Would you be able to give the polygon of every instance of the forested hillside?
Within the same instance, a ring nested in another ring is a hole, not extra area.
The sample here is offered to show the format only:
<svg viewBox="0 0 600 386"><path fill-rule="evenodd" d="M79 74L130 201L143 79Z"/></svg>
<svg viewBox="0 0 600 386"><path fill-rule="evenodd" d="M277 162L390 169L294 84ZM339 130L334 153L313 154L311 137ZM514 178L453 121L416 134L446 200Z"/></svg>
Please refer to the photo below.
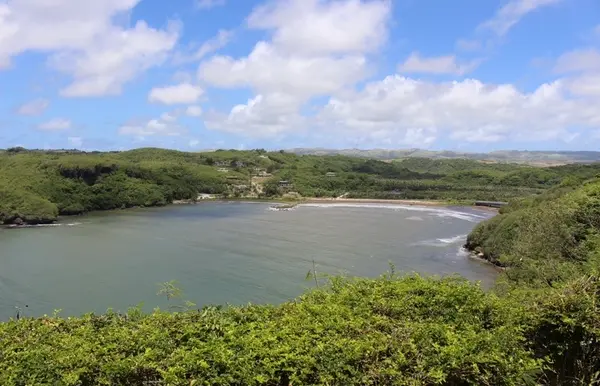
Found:
<svg viewBox="0 0 600 386"><path fill-rule="evenodd" d="M516 200L501 210L501 214L488 221L478 225L468 238L467 247L494 263L508 268L507 273L512 281L529 285L550 285L567 280L585 273L597 272L600 267L600 179L593 179L580 185L568 184L554 188L539 196Z"/></svg>
<svg viewBox="0 0 600 386"><path fill-rule="evenodd" d="M0 322L0 385L204 385L600 385L600 181L596 165L540 169L507 165L486 165L463 160L443 161L421 159L390 163L343 157L298 156L286 153L246 152L185 153L143 148L129 152L101 154L56 154L36 152L20 152L2 155L2 202L54 215L57 211L106 208L127 204L161 204L177 197L192 197L199 191L228 192L231 182L223 174L246 179L259 164L273 174L272 181L288 178L300 190L318 189L331 178L373 180L369 194L388 187L389 181L443 183L450 188L438 191L454 194L460 186L504 187L514 197L498 216L477 226L468 239L466 247L504 268L496 288L488 292L460 278L434 279L388 273L377 279L321 278L311 271L319 287L286 304L194 308L171 301L176 312L155 311L148 315L135 308L124 314L86 315L77 318L45 317ZM228 173L217 171L229 163Z"/></svg>
<svg viewBox="0 0 600 386"><path fill-rule="evenodd" d="M597 175L600 171L598 164L561 166L552 168L538 168L512 164L488 164L470 160L436 160L416 158L395 162L387 162L342 156L301 156L287 152L245 151L226 150L203 153L191 153L151 148L120 152L33 151L18 148L0 152L0 221L7 223L39 223L54 221L58 215L77 214L93 210L164 205L176 200L195 199L200 192L228 197L251 197L276 198L293 191L305 197L336 197L344 194L348 197L402 199L467 200L504 200L538 194L551 187L567 183L576 183Z"/></svg>
<svg viewBox="0 0 600 386"><path fill-rule="evenodd" d="M501 210L501 214L478 225L468 237L466 247L488 260L505 268L496 291L509 297L517 294L516 303L544 313L538 322L542 328L530 337L528 344L539 345L542 355L546 355L552 384L593 385L600 384L600 179L596 178L580 183L571 180L540 195L516 200Z"/></svg>
<svg viewBox="0 0 600 386"><path fill-rule="evenodd" d="M516 150L494 151L486 153L463 152L453 151L440 151L421 149L399 149L395 150L377 149L361 150L363 149L334 149L312 148L296 148L288 150L291 152L304 155L340 155L385 160L390 160L412 158L449 159L468 159L472 160L485 161L509 163L518 163L538 165L551 165L577 163L585 163L600 162L600 152L596 151L522 151Z"/></svg>

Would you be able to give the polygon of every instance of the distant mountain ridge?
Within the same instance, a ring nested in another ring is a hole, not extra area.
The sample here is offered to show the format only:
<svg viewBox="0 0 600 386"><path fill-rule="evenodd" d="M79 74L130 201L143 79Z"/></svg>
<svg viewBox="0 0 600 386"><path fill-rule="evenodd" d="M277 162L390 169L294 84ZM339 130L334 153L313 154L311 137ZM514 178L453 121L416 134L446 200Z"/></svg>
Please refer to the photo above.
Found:
<svg viewBox="0 0 600 386"><path fill-rule="evenodd" d="M286 150L298 154L321 155L340 155L369 158L384 160L390 160L406 158L417 158L415 157L438 159L454 159L459 158L483 161L496 162L508 162L549 165L573 163L585 163L600 162L600 151L523 151L517 150L495 151L487 153L482 153L450 151L436 151L420 149L399 149L395 150L379 149L337 149L315 148L295 148Z"/></svg>

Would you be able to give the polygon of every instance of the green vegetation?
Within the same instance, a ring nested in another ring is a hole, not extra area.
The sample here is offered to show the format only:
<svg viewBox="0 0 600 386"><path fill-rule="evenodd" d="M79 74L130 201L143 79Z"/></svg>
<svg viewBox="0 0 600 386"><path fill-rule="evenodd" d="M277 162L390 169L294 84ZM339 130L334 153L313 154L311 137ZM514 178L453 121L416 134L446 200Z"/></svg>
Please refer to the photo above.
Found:
<svg viewBox="0 0 600 386"><path fill-rule="evenodd" d="M580 187L562 186L553 189L540 196L517 200L501 210L501 214L486 222L479 224L467 239L467 248L479 253L485 258L495 263L510 268L506 271L511 280L521 284L552 286L554 282L561 282L589 272L597 272L600 267L600 179L587 182Z"/></svg>
<svg viewBox="0 0 600 386"><path fill-rule="evenodd" d="M52 222L58 214L77 214L93 210L104 210L140 206L151 206L164 205L178 199L195 199L198 192L213 193L224 193L227 189L227 180L212 167L196 161L193 156L178 152L153 149L120 153L100 153L96 154L40 152L30 151L6 152L0 155L0 220L9 223L18 218L26 222Z"/></svg>
<svg viewBox="0 0 600 386"><path fill-rule="evenodd" d="M276 197L291 189L305 195L333 195L341 192L372 197L398 188L394 195L409 198L511 198L499 215L477 226L468 239L466 247L505 269L495 289L486 292L460 278L435 279L389 273L377 279L330 278L325 284L314 263L306 278L314 280L316 288L295 300L277 306L205 307L197 311L191 302L169 308L183 311L145 314L134 308L126 314L85 315L78 318L49 317L13 320L0 324L0 385L143 385L155 382L172 385L600 385L600 184L598 165L569 165L545 169L503 164L487 164L466 160L409 159L392 163L339 156L301 156L285 153L219 151L199 154L143 149L124 153L57 154L19 150L0 155L0 212L5 220L43 221L61 213L135 205L160 205L176 198L193 198L199 192L232 193L233 180L248 179L257 167L271 173L264 184L264 195ZM170 300L181 294L174 282L162 283L158 293ZM218 172L218 168L228 164L229 173Z"/></svg>
<svg viewBox="0 0 600 386"><path fill-rule="evenodd" d="M278 306L260 305L227 308L207 306L200 310L170 313L157 310L150 315L133 308L126 314L85 315L79 318L49 317L15 320L0 324L0 384L7 386L20 385L143 385L155 380L167 385L520 385L546 384L559 385L595 385L600 379L600 306L598 302L600 279L588 276L548 289L519 289L502 296L486 292L460 278L428 279L417 276L400 277L391 273L378 279L354 279L332 278L327 286L321 286L295 300ZM172 296L178 290L166 282L160 295Z"/></svg>
<svg viewBox="0 0 600 386"><path fill-rule="evenodd" d="M401 149L395 150L373 149L368 150L354 149L349 149L339 150L335 149L305 148L298 148L294 149L290 149L290 152L306 155L340 155L385 160L412 158L424 158L445 160L448 159L465 159L481 161L517 163L545 165L574 163L581 162L600 162L600 152L596 151L517 151L513 150L505 151L495 151L487 153L479 153L448 151L437 151L421 149Z"/></svg>
<svg viewBox="0 0 600 386"><path fill-rule="evenodd" d="M279 198L292 191L304 197L336 197L341 195L360 198L417 199L464 201L483 200L506 200L540 193L549 188L562 184L568 179L573 185L600 173L599 165L574 165L549 168L538 168L509 164L486 164L471 160L436 160L413 158L395 162L387 162L342 156L304 156L283 152L221 150L207 153L190 153L150 148L121 152L32 151L16 148L0 153L0 221L7 223L22 221L32 223L53 222L58 214L69 215L95 210L164 205L176 200L194 200L200 193L215 194L230 197ZM252 176L261 176L259 186L253 183Z"/></svg>
<svg viewBox="0 0 600 386"><path fill-rule="evenodd" d="M461 280L448 279L437 282L416 277L400 279L385 277L378 280L352 280L334 279L329 290L315 290L292 302L275 307L265 306L232 307L225 309L207 307L200 311L171 314L157 311L151 315L142 315L134 309L126 315L87 315L81 318L64 319L53 317L8 322L0 325L0 385L141 385L145 382L161 380L170 385L312 385L472 384L505 385L518 384L527 379L537 377L540 364L522 344L524 335L517 322L522 316L502 301Z"/></svg>
<svg viewBox="0 0 600 386"><path fill-rule="evenodd" d="M506 268L499 282L497 292L509 296L517 296L515 303L532 307L534 311L529 317L533 320L539 317L545 332L541 337L538 332L529 336L529 344L543 343L545 347L541 352L548 356L548 363L552 370L553 384L595 385L600 383L600 272L600 179L594 179L578 184L569 179L563 184L550 190L539 196L517 200L501 210L501 214L477 226L468 238L466 246L488 260ZM558 298L553 295L562 292Z"/></svg>

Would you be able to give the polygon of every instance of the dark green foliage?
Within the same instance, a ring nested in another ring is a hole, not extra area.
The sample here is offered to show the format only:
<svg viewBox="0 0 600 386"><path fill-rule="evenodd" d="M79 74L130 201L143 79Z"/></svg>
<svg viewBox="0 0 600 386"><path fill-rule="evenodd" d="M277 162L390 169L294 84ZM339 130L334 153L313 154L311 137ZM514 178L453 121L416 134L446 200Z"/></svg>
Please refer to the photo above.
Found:
<svg viewBox="0 0 600 386"><path fill-rule="evenodd" d="M557 285L553 288L533 289L515 289L506 299L514 305L521 305L523 312L518 313L523 318L520 320L526 340L526 345L534 354L535 358L544 358L546 364L542 383L553 385L600 385L600 276L596 273L583 276Z"/></svg>
<svg viewBox="0 0 600 386"><path fill-rule="evenodd" d="M487 259L510 268L506 273L511 281L536 285L542 284L551 285L555 282L561 282L583 273L589 272L598 262L596 255L600 245L600 181L592 181L575 190L562 187L538 198L519 201L509 206L498 216L477 226L468 238L467 247L482 253Z"/></svg>
<svg viewBox="0 0 600 386"><path fill-rule="evenodd" d="M175 199L194 198L198 192L232 194L231 185L249 179L255 167L275 173L264 185L264 194L277 197L287 190L279 185L281 179L293 183L292 189L304 195L326 197L348 193L353 197L464 199L512 199L498 216L477 226L469 238L466 246L506 269L494 292L487 293L459 278L427 279L416 276L399 278L392 274L376 279L334 279L322 286L314 266L311 272L319 288L293 301L278 306L214 307L179 313L156 312L146 316L136 308L124 315L112 313L71 318L48 317L0 323L0 385L145 385L157 382L174 385L600 385L600 181L592 178L598 175L599 165L573 165L543 169L507 164L484 164L474 161L413 159L392 163L338 156L299 156L285 152L223 150L205 154L149 149L117 153L47 153L13 149L0 155L0 221L51 222L59 213L74 214L89 210L165 204ZM163 284L159 293L170 298L178 293L172 282ZM231 167L227 176L216 171L219 163Z"/></svg>
<svg viewBox="0 0 600 386"><path fill-rule="evenodd" d="M524 336L518 323L523 317L500 299L463 280L447 279L439 281L417 277L398 278L386 276L376 280L358 279L354 280L334 279L328 289L315 290L294 301L278 306L255 306L223 308L207 307L200 311L168 314L160 311L146 316L134 310L125 316L113 314L66 319L53 317L8 322L0 325L0 384L7 386L25 384L96 385L141 385L145 382L160 380L169 385L428 385L517 385L539 378L542 364L523 345Z"/></svg>
<svg viewBox="0 0 600 386"><path fill-rule="evenodd" d="M348 192L348 197L365 198L400 199L457 200L486 200L505 201L541 193L551 187L559 185L569 176L575 184L600 173L600 165L573 165L550 168L538 168L512 164L487 164L476 161L459 159L449 160L434 160L422 158L413 158L395 162L387 162L340 156L296 156L290 153L278 154L269 153L269 159L278 166L268 166L268 171L275 173L273 184L280 180L292 181L294 189L303 196L314 197L334 197ZM276 189L269 189L271 196L281 193ZM326 177L327 172L334 172L336 177Z"/></svg>
<svg viewBox="0 0 600 386"><path fill-rule="evenodd" d="M144 206L164 205L176 199L195 199L198 193L224 193L227 189L227 180L212 167L204 164L205 158L196 154L154 149L145 149L121 153L76 154L66 153L59 154L27 151L20 151L16 154L0 154L0 187L12 199L2 203L5 212L9 209L14 213L22 213L28 216L17 216L28 222L48 222L56 219L57 214L56 207L61 214L79 214L87 211ZM0 221L11 222L15 215L2 215Z"/></svg>
<svg viewBox="0 0 600 386"><path fill-rule="evenodd" d="M507 300L524 308L522 324L527 338L527 344L538 358L546 358L545 384L560 385L600 385L600 180L591 180L577 187L570 182L537 197L517 201L502 210L502 214L478 225L468 238L466 246L493 262L506 267L497 287L498 292L506 294Z"/></svg>
<svg viewBox="0 0 600 386"><path fill-rule="evenodd" d="M44 223L54 221L58 215L58 208L52 203L44 199L23 190L9 189L0 186L0 223L12 223L20 220L27 223L34 224Z"/></svg>
<svg viewBox="0 0 600 386"><path fill-rule="evenodd" d="M484 200L506 201L538 194L557 185L567 189L600 172L599 165L572 165L546 169L506 164L488 164L466 159L442 160L412 158L397 162L388 162L343 156L300 156L293 153L281 152L220 150L208 153L192 153L152 148L138 149L124 152L36 151L14 148L0 154L0 185L5 191L16 192L28 191L20 200L12 202L23 206L22 212L43 207L38 203L48 201L56 206L61 214L78 214L86 211L144 206L164 205L174 200L193 199L200 193L221 194L234 197L242 194L234 185L250 185L250 179L259 169L274 174L264 185L263 196L278 197L287 192L294 191L305 197L335 197L345 194L349 197L364 198L415 199L465 201ZM29 218L43 222L52 221L56 216L46 209L42 211L29 213ZM280 180L288 180L292 185L282 190L279 185ZM217 172L220 167L228 167L229 173ZM10 222L11 216L6 216L3 221ZM13 205L13 210L22 210Z"/></svg>

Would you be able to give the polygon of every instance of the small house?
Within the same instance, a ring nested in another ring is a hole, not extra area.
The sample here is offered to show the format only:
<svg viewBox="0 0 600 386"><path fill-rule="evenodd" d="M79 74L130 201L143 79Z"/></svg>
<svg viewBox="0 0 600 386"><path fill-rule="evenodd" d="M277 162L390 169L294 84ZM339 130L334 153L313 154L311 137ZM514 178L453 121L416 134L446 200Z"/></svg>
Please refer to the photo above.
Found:
<svg viewBox="0 0 600 386"><path fill-rule="evenodd" d="M284 188L288 188L292 186L292 185L289 181L285 180L281 180L280 182L279 180L279 187Z"/></svg>
<svg viewBox="0 0 600 386"><path fill-rule="evenodd" d="M332 172L327 172L326 175L326 177L336 177L336 173Z"/></svg>

